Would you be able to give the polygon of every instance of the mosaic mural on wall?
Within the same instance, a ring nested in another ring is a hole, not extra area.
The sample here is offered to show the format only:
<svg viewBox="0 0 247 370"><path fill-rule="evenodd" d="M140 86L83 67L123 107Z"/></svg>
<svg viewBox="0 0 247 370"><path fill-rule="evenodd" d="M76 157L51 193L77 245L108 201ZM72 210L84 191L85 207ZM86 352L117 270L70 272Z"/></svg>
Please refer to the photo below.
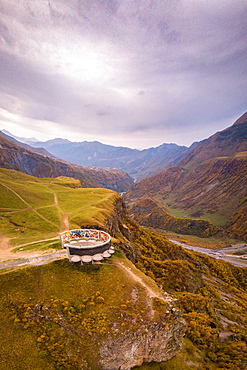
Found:
<svg viewBox="0 0 247 370"><path fill-rule="evenodd" d="M111 238L109 234L104 231L100 230L90 229L75 229L77 230L72 230L66 231L60 234L60 237L62 246L64 246L64 243L69 243L70 241L77 240L88 240L92 239L96 241L107 242L109 242Z"/></svg>

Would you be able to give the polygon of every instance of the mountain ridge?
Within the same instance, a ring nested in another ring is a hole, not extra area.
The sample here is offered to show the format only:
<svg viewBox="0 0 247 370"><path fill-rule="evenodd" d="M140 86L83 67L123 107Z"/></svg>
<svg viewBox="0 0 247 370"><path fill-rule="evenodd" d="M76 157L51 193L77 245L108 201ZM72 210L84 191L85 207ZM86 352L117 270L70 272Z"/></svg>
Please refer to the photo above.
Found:
<svg viewBox="0 0 247 370"><path fill-rule="evenodd" d="M158 172L164 168L175 165L199 143L193 143L190 148L172 143L168 144L164 143L157 147L152 147L140 150L121 146L114 146L100 143L99 141L94 141L72 142L67 139L57 138L43 142L37 141L31 142L30 140L26 141L32 148L42 147L56 157L61 159L78 165L99 167L106 168L117 168L127 173L137 181ZM8 132L8 135L13 136L15 140L22 139L15 136Z"/></svg>
<svg viewBox="0 0 247 370"><path fill-rule="evenodd" d="M81 181L83 187L105 187L120 192L126 191L133 181L127 173L119 170L110 170L97 168L78 166L56 158L52 158L39 153L35 153L16 144L12 141L7 140L4 136L0 135L0 167L21 171L27 174L39 177L53 177L64 176L76 178Z"/></svg>
<svg viewBox="0 0 247 370"><path fill-rule="evenodd" d="M36 147L38 148L33 147L27 143L19 141L16 137L10 135L12 134L5 130L1 130L3 131L0 131L0 135L6 139L14 143L19 146L35 153L43 155L48 157L55 158L57 158L54 156L45 149L46 148L40 147ZM22 139L24 138L19 138Z"/></svg>
<svg viewBox="0 0 247 370"><path fill-rule="evenodd" d="M176 165L187 168L192 168L208 159L216 157L227 156L231 156L239 152L247 150L247 111L229 127L221 131L217 132L213 135L206 139L197 146L185 157Z"/></svg>
<svg viewBox="0 0 247 370"><path fill-rule="evenodd" d="M136 202L145 197L149 196L159 203L159 206L164 207L163 214L168 211L171 215L179 213L179 217L201 219L211 221L214 225L223 227L228 234L246 241L247 221L243 211L247 204L246 192L247 176L247 113L244 113L233 125L226 129L213 135L198 145L183 159L175 166L166 169L148 178L142 180L138 183L132 185L125 196L134 211ZM153 215L152 221L155 217L157 222L157 215ZM140 216L137 212L136 217L140 220ZM147 225L147 216L145 220L145 225ZM158 225L162 229L162 222Z"/></svg>

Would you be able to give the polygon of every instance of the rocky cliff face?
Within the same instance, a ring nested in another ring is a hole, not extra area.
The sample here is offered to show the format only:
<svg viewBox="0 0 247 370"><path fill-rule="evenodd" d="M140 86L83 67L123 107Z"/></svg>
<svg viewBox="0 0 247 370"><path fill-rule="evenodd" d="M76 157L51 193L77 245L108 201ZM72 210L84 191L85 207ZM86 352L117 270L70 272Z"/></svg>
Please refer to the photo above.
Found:
<svg viewBox="0 0 247 370"><path fill-rule="evenodd" d="M159 322L148 325L149 324L143 325L135 332L127 331L125 335L120 337L115 340L111 337L107 338L102 344L100 350L101 362L102 370L128 370L136 366L140 366L145 362L149 362L153 361L158 362L166 361L170 359L179 352L182 346L182 337L185 333L185 322L182 320L180 312L173 308L171 310L167 311L165 316L163 316Z"/></svg>
<svg viewBox="0 0 247 370"><path fill-rule="evenodd" d="M141 254L138 248L133 242L135 235L139 233L139 226L132 220L128 216L125 203L122 197L116 197L114 212L111 217L108 218L105 223L105 228L109 233L117 238L118 242L118 246L132 262L135 262L137 257Z"/></svg>
<svg viewBox="0 0 247 370"><path fill-rule="evenodd" d="M186 324L182 317L181 312L174 308L174 302L173 297L162 291L156 305L155 298L147 294L144 311L146 312L146 319L141 320L137 327L135 323L136 318L133 316L129 325L125 330L119 329L110 331L104 340L100 342L99 349L99 364L97 369L104 370L129 370L134 367L142 365L145 362L161 362L169 360L173 357L181 350L183 343L183 338L186 328ZM118 239L118 246L133 263L141 254L140 250L135 243L135 239L140 233L140 226L130 219L126 211L125 204L122 197L119 196L116 198L114 211L111 217L109 217L105 224L105 228L110 234ZM136 293L133 289L131 296L132 304L136 303ZM135 325L135 329L131 328L132 324ZM89 225L82 225L88 228Z"/></svg>

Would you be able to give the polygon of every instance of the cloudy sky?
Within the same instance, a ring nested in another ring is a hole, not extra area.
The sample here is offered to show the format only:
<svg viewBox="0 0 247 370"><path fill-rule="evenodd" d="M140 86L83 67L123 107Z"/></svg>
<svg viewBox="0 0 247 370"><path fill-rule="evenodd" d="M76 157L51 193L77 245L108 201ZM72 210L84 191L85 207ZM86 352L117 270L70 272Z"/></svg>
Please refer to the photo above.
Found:
<svg viewBox="0 0 247 370"><path fill-rule="evenodd" d="M18 136L33 137L44 140L60 137L67 138L72 141L97 140L108 144L144 148L171 142L187 146L229 126L246 111L247 81L247 0L34 0L0 0L0 129L5 129Z"/></svg>

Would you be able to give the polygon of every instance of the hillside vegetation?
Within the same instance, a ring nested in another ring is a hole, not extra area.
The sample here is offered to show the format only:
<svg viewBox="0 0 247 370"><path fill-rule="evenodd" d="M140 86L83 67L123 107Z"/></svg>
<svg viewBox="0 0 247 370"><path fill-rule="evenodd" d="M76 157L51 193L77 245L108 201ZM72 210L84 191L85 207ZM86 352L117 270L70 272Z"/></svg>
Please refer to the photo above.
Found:
<svg viewBox="0 0 247 370"><path fill-rule="evenodd" d="M240 238L243 240L247 241L247 226L246 228L247 222L247 206L246 206L242 208L233 216L232 216L229 222L227 230L227 234L231 237L236 238Z"/></svg>
<svg viewBox="0 0 247 370"><path fill-rule="evenodd" d="M132 186L126 195L126 199L132 202L148 195L154 198L161 205L168 207L170 213L177 209L182 210L187 217L199 217L210 220L214 219L216 224L223 225L238 211L243 207L245 201L247 177L247 156L242 155L231 158L227 158L213 159L208 162L198 166L194 169L189 171L179 167L173 167L165 170ZM216 215L218 218L218 223L216 220Z"/></svg>
<svg viewBox="0 0 247 370"><path fill-rule="evenodd" d="M81 266L75 266L66 260L54 262L45 266L33 267L2 275L0 286L0 316L1 320L0 339L0 369L40 370L45 368L50 369L70 370L87 369L118 369L120 365L124 369L130 369L130 362L133 361L132 367L143 362L141 351L148 359L154 360L155 353L163 359L172 357L180 349L181 341L180 336L184 334L184 323L176 312L172 311L172 301L158 298L162 293L151 279L146 277L127 260L119 254L106 264ZM151 338L152 334L161 341L159 351L154 348ZM139 348L138 354L135 358L128 353L133 345ZM151 341L148 348L142 348L144 341ZM127 272L131 269L135 279ZM153 297L149 294L153 291Z"/></svg>
<svg viewBox="0 0 247 370"><path fill-rule="evenodd" d="M111 190L100 188L82 188L80 181L75 179L66 177L50 178L38 178L24 174L20 172L6 169L0 169L0 229L2 236L8 238L11 245L14 246L28 244L22 248L36 248L38 240L50 239L54 237L58 237L58 233L67 229L79 228L83 225L93 225L102 227L114 210L116 200L119 198L118 194ZM46 248L59 246L59 242L53 241L52 245L50 240L45 242L41 243L40 248Z"/></svg>
<svg viewBox="0 0 247 370"><path fill-rule="evenodd" d="M142 228L134 241L140 249L141 253L137 261L136 266L153 279L165 290L176 296L178 308L182 311L187 324L187 330L184 350L172 360L162 364L142 365L140 369L174 370L187 369L202 369L206 370L225 369L243 370L247 369L247 316L246 307L247 269L235 267L223 261L197 253L185 250L180 247L174 245L165 239Z"/></svg>
<svg viewBox="0 0 247 370"><path fill-rule="evenodd" d="M162 207L156 202L150 198L146 197L141 199L132 205L129 210L130 213L138 223L144 226L152 227L157 229L161 229L168 230L181 234L191 235L195 235L203 238L211 236L215 234L222 229L214 225L210 222L205 220L198 220L190 218L179 218L169 214L165 207Z"/></svg>

